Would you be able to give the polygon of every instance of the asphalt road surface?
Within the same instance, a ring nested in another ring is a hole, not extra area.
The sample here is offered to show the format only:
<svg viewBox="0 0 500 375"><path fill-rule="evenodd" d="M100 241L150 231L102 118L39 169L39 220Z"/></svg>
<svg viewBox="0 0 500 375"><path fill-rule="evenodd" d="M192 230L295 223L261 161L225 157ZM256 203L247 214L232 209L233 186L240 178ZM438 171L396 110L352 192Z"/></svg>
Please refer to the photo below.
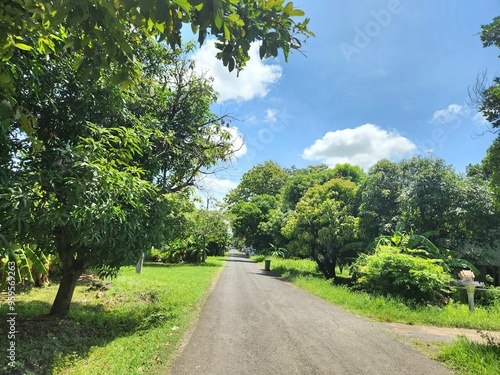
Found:
<svg viewBox="0 0 500 375"><path fill-rule="evenodd" d="M197 324L171 369L171 375L187 374L220 375L287 374L321 374L420 375L454 374L408 345L397 340L384 331L382 326L357 317L274 276L239 253L233 251L214 289L206 301Z"/></svg>

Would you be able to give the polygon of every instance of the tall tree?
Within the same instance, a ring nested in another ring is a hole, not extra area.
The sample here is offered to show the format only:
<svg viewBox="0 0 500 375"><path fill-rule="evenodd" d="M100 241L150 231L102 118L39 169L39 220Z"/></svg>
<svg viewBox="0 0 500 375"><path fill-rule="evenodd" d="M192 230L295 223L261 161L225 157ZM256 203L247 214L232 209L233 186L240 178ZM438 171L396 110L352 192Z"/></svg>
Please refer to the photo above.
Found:
<svg viewBox="0 0 500 375"><path fill-rule="evenodd" d="M364 179L365 174L359 166L353 166L349 164L342 164L336 165L333 169L323 164L321 165L315 165L302 169L293 170L291 176L287 181L282 192L283 208L286 210L290 209L293 210L300 199L310 187L323 183L334 178L340 178L350 180L358 184Z"/></svg>
<svg viewBox="0 0 500 375"><path fill-rule="evenodd" d="M240 201L250 201L253 196L264 195L276 196L280 191L288 179L289 175L285 169L275 162L269 160L264 162L263 164L258 164L254 166L242 176L241 180L237 187L229 192L225 199L226 203L230 205L236 204Z"/></svg>
<svg viewBox="0 0 500 375"><path fill-rule="evenodd" d="M277 204L277 197L269 195L258 195L250 198L250 201L240 201L231 207L230 211L231 223L234 237L238 238L243 246L251 246L260 252L264 251L270 248L270 244L274 242L273 235L263 227L270 219L273 212L276 208Z"/></svg>
<svg viewBox="0 0 500 375"><path fill-rule="evenodd" d="M323 184L311 187L299 201L292 216L283 229L285 236L291 240L295 240L308 251L308 255L314 259L324 276L328 279L335 278L337 262L348 244L353 243L358 240L358 231L359 219L353 215L355 208L353 204L356 197L357 187L355 183L347 180L333 179Z"/></svg>
<svg viewBox="0 0 500 375"><path fill-rule="evenodd" d="M29 150L30 140L22 136L15 122L11 123L12 130L7 137L11 144L22 143L24 147L13 147L2 170L10 177L1 187L0 197L2 210L0 233L8 237L9 242L35 243L46 251L57 253L63 264L63 276L51 313L65 316L68 312L76 281L81 274L90 267L98 268L104 275L115 273L120 266L135 262L144 250L159 245L173 233L169 229L183 212L184 197L176 193L191 185L202 167L209 167L229 153L230 145L209 108L214 99L213 91L202 78L192 76L192 69L181 69L174 74L183 86L171 85L163 74L166 66L172 69L185 66L180 54L163 50L162 59L154 59L144 51L138 50L137 56L150 64L150 69L143 72L150 89L146 92L145 86L132 86L128 91L120 90L113 84L112 73L83 85L78 78L73 55L63 52L39 65L39 86L34 86L30 77L25 77L15 99L36 116L38 125L31 137L40 144ZM152 64L158 67L156 76Z"/></svg>
<svg viewBox="0 0 500 375"><path fill-rule="evenodd" d="M472 102L476 104L480 113L492 124L492 131L498 135L491 147L488 149L484 164L491 172L491 176L490 185L495 195L497 205L500 205L500 134L499 136L500 128L500 77L494 77L490 87L486 82L486 75L483 75L476 83L471 96ZM496 16L490 24L482 25L482 30L480 36L484 48L494 46L500 49L500 16Z"/></svg>
<svg viewBox="0 0 500 375"><path fill-rule="evenodd" d="M360 225L363 229L363 233L368 241L382 234L386 234L392 231L400 220L400 211L399 198L403 185L398 164L385 160L381 160L371 167L368 176L360 188L362 196L360 210Z"/></svg>

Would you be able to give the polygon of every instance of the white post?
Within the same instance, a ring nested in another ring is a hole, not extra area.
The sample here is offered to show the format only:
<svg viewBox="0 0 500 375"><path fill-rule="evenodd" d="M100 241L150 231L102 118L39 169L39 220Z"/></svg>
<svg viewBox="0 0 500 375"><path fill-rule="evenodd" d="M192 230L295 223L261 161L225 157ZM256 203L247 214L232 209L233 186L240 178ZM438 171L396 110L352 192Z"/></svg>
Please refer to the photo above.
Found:
<svg viewBox="0 0 500 375"><path fill-rule="evenodd" d="M141 274L142 272L143 263L144 259L144 253L142 253L142 255L138 262L136 266L136 272L137 274Z"/></svg>
<svg viewBox="0 0 500 375"><path fill-rule="evenodd" d="M472 313L475 309L474 302L474 296L476 285L474 285L466 284L465 288L467 292L469 309Z"/></svg>

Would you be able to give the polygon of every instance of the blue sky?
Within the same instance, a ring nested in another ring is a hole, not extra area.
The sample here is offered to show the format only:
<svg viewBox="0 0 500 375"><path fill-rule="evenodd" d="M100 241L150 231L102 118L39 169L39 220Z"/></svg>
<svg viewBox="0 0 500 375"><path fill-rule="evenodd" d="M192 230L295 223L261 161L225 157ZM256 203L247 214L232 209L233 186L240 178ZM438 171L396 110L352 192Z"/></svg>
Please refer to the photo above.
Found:
<svg viewBox="0 0 500 375"><path fill-rule="evenodd" d="M493 47L483 48L478 35L481 25L489 23L500 14L500 0L463 1L443 0L314 0L295 0L295 7L302 9L311 20L310 28L316 35L302 47L303 54L294 51L286 64L283 57L263 62L258 59L256 51L246 69L238 76L227 73L221 63L214 58L216 52L209 41L196 54L197 65L214 78L214 85L220 96L219 101L213 108L214 113L234 116L231 127L238 156L226 169L199 182L205 192L201 195L220 199L231 188L235 187L244 173L257 163L272 159L285 167L305 167L312 164L325 163L332 166L346 162L359 165L366 170L377 161L384 158L396 161L416 155L431 155L442 158L459 172L464 172L467 164L480 162L495 137L489 133L479 136L488 130L484 120L469 103L468 90L475 82L478 74L485 71L492 77L498 73L500 51Z"/></svg>

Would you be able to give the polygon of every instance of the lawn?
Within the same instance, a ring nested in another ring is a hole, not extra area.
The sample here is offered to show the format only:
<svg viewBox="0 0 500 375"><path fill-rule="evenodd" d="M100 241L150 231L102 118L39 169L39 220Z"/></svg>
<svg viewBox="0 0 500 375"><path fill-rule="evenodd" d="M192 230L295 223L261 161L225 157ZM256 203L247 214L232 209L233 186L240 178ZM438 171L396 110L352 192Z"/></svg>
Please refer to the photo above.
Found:
<svg viewBox="0 0 500 375"><path fill-rule="evenodd" d="M197 318L202 301L222 268L225 258L208 258L205 265L183 265L145 264L142 274L138 275L133 267L124 267L109 289L103 291L90 289L94 278L90 275L80 281L75 292L69 318L59 319L47 316L59 285L54 284L44 288L36 288L16 294L16 374L146 374L164 373L171 362L180 339ZM6 355L1 355L0 360L0 372L8 370ZM0 347L8 349L7 334L1 334ZM7 304L1 304L0 314L5 317L7 313ZM8 332L2 327L1 332ZM7 323L3 318L2 325Z"/></svg>

